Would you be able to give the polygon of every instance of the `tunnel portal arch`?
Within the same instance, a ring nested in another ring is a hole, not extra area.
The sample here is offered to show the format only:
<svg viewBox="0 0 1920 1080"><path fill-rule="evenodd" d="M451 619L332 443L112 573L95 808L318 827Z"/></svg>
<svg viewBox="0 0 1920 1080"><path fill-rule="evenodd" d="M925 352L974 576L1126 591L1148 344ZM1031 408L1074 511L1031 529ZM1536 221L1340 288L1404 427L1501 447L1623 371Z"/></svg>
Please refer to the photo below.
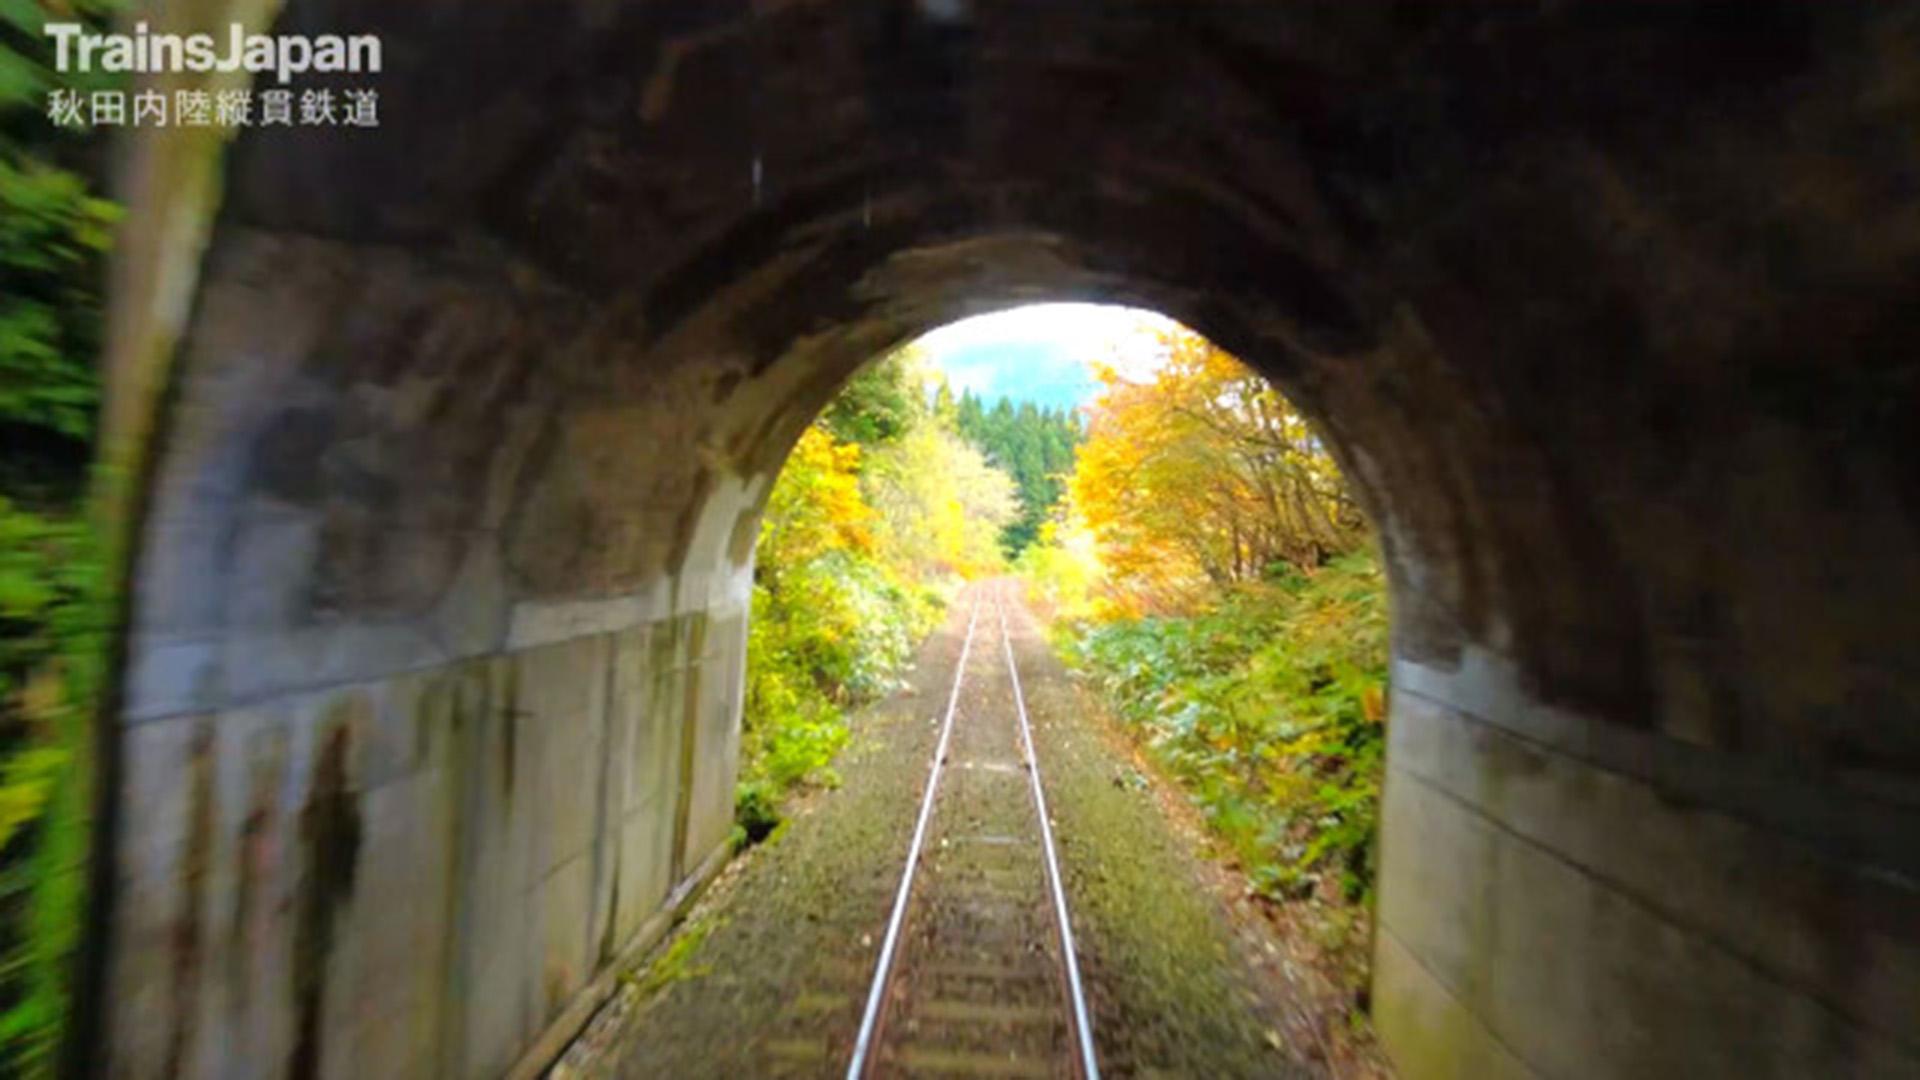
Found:
<svg viewBox="0 0 1920 1080"><path fill-rule="evenodd" d="M284 28L380 33L387 47L379 130L251 131L226 156L194 132L145 133L128 154L136 218L116 271L110 434L144 471L122 707L114 718L99 1051L117 1074L355 1070L487 1075L536 1060L577 1023L726 840L755 513L791 442L862 361L953 318L1035 300L1102 300L1166 312L1248 361L1318 421L1379 530L1394 601L1392 731L1373 1003L1385 1045L1406 1075L1892 1075L1920 1063L1920 930L1915 929L1920 616L1914 285L1920 218L1896 176L1920 174L1912 5L1556 7L1535 11L1003 3L405 5L292 0Z"/></svg>

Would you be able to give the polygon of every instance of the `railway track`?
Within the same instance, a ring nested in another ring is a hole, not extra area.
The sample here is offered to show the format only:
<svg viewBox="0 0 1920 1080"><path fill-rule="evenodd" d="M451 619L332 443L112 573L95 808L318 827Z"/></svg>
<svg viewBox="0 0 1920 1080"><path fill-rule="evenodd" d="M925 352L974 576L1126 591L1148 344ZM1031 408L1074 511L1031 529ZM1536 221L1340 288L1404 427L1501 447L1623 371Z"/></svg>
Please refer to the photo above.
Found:
<svg viewBox="0 0 1920 1080"><path fill-rule="evenodd" d="M976 595L906 860L867 993L847 1073L848 1080L886 1076L1074 1076L1097 1080L1099 1071L1043 785L1006 620L1004 586L995 583ZM998 636L1001 648L974 650L987 603L992 609L986 634Z"/></svg>

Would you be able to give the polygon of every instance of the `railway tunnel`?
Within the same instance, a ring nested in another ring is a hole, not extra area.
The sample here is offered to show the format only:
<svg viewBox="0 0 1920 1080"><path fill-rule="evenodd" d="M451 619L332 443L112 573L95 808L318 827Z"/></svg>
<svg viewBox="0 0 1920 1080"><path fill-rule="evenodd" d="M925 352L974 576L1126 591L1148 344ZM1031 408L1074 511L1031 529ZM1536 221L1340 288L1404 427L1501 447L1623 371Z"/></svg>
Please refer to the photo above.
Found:
<svg viewBox="0 0 1920 1080"><path fill-rule="evenodd" d="M289 1L280 31L380 34L379 128L250 130L230 148L191 128L142 132L125 154L132 218L115 271L109 429L141 490L120 706L105 731L108 798L88 1052L107 1075L496 1075L550 1058L684 887L715 865L728 836L755 514L790 445L843 381L888 347L957 317L1045 299L1120 302L1173 315L1259 368L1317 421L1376 524L1392 587L1394 661L1372 1016L1403 1076L1907 1075L1920 1068L1920 435L1919 7L1903 4L1431 7L1423 5L901 2L711 4ZM214 27L257 5L203 3L166 14Z"/></svg>

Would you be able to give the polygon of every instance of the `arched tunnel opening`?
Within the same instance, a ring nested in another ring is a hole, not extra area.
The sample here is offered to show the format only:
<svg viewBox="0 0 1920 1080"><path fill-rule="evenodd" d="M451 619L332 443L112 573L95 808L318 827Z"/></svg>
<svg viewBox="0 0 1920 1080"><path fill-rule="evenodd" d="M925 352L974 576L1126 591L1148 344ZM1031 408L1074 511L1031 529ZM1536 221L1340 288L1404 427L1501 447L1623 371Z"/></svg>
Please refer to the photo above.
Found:
<svg viewBox="0 0 1920 1080"><path fill-rule="evenodd" d="M1920 704L1915 415L1915 15L1911 5L1557 5L1539 9L998 3L406 5L290 0L275 31L380 35L382 123L364 130L252 126L233 141L187 126L129 133L106 362L103 459L125 479L129 609L112 704L100 727L102 809L77 1059L108 1074L491 1075L545 1064L610 991L620 961L722 857L730 830L757 509L800 432L869 358L957 317L1044 299L1110 302L1165 312L1249 363L1314 420L1376 530L1393 603L1389 744L1371 1009L1387 1054L1404 1075L1905 1075L1917 1065ZM183 23L263 22L252 6L207 4Z"/></svg>
<svg viewBox="0 0 1920 1080"><path fill-rule="evenodd" d="M1385 1069L1365 1026L1387 663L1385 583L1364 520L1322 442L1270 383L1192 331L1153 313L1087 304L1039 304L950 323L865 367L801 436L767 495L757 530L735 809L735 844L777 843L744 855L642 966L568 1065L587 1074L812 1073L1059 1072L1083 1050L1085 1074L1256 1075L1303 1070L1359 1077Z"/></svg>

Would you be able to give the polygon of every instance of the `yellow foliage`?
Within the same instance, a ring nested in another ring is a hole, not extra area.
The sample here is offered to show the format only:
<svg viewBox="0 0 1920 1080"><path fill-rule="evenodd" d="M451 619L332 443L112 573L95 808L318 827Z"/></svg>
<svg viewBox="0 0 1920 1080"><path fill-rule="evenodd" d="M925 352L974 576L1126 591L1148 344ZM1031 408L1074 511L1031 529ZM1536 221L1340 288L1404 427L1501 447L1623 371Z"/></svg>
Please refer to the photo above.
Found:
<svg viewBox="0 0 1920 1080"><path fill-rule="evenodd" d="M920 576L951 573L970 578L1000 573L1005 564L998 540L1002 529L1019 514L1013 481L957 435L936 424L926 424L870 455L866 472L866 490L878 514L884 547L912 574Z"/></svg>
<svg viewBox="0 0 1920 1080"><path fill-rule="evenodd" d="M805 431L789 458L763 516L760 539L760 560L777 565L797 565L834 548L869 553L875 545L872 530L877 514L864 498L860 486L860 446L836 441L817 425Z"/></svg>
<svg viewBox="0 0 1920 1080"><path fill-rule="evenodd" d="M1114 614L1187 609L1217 587L1260 578L1279 562L1308 568L1361 542L1362 522L1333 461L1311 427L1264 379L1190 330L1163 335L1165 361L1151 381L1131 382L1109 366L1095 368L1104 387L1069 485L1070 500L1080 523L1096 540L1109 580Z"/></svg>

